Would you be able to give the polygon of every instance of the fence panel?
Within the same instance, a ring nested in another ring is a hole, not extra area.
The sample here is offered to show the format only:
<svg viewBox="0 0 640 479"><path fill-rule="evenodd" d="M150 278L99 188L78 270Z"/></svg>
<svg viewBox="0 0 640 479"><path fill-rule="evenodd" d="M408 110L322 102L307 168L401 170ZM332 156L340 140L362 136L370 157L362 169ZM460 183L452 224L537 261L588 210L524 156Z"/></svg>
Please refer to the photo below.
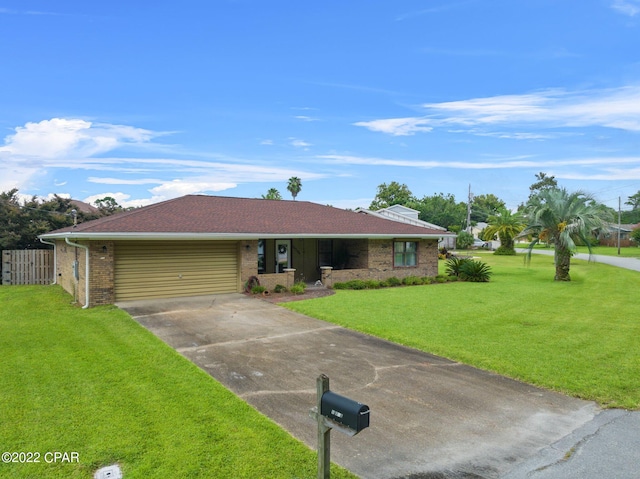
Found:
<svg viewBox="0 0 640 479"><path fill-rule="evenodd" d="M54 256L52 250L4 250L2 253L2 285L18 285L41 284L49 284L53 282L53 260Z"/></svg>

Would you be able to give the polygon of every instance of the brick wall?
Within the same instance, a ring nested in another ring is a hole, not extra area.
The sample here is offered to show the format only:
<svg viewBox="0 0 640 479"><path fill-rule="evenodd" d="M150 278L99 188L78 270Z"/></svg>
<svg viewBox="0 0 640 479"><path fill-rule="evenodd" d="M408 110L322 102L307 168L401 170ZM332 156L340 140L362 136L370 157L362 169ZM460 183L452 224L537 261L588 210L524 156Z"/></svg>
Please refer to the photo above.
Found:
<svg viewBox="0 0 640 479"><path fill-rule="evenodd" d="M115 250L113 241L93 241L88 243L90 250L90 302L91 306L108 304L112 304L115 300L114 285L114 252Z"/></svg>
<svg viewBox="0 0 640 479"><path fill-rule="evenodd" d="M344 282L356 279L366 280L370 279L383 280L393 277L401 279L410 276L436 276L438 272L437 240L425 240L419 241L417 267L393 267L393 240L370 240L368 244L368 268L323 270L323 285L330 287L337 282Z"/></svg>

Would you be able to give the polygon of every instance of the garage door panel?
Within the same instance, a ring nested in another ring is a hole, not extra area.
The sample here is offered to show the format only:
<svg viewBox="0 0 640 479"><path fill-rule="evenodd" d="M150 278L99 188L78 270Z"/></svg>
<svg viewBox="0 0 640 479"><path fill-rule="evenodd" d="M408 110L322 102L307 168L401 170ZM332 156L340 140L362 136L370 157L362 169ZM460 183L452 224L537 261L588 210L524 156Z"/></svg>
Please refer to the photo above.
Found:
<svg viewBox="0 0 640 479"><path fill-rule="evenodd" d="M159 298L236 292L238 287L238 271L237 246L235 242L152 242L148 243L132 242L117 242L116 247L115 276L115 292L117 301L148 298Z"/></svg>

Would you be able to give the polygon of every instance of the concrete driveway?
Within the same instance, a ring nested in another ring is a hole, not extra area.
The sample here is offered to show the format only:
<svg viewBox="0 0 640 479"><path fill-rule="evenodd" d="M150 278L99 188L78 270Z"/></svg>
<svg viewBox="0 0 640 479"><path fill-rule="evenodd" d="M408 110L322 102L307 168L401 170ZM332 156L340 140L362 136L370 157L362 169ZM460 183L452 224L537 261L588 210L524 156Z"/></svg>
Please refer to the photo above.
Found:
<svg viewBox="0 0 640 479"><path fill-rule="evenodd" d="M331 378L331 390L369 405L371 409L371 427L351 438L336 431L332 432L331 459L363 478L496 478L515 468L542 448L557 441L590 421L600 411L595 403L571 398L355 332L293 312L267 302L237 294L204 297L130 302L118 304L144 326L257 409L314 449L316 445L316 426L307 414L316 401L316 377L322 372Z"/></svg>

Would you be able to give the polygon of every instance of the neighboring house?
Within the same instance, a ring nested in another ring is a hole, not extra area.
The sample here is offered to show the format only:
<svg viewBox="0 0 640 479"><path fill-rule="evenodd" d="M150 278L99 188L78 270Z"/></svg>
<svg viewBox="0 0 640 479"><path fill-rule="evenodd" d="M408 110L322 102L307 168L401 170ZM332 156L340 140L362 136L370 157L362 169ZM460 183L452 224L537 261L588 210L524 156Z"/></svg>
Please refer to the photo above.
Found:
<svg viewBox="0 0 640 479"><path fill-rule="evenodd" d="M269 290L280 284L289 288L296 281L314 282L320 280L326 285L357 278L382 280L391 277L436 276L438 267L437 243L440 238L454 235L441 229L432 229L308 202L190 195L121 213L40 235L41 240L55 245L56 281L85 307L128 300L188 296L242 291L247 280L255 276Z"/></svg>
<svg viewBox="0 0 640 479"><path fill-rule="evenodd" d="M447 231L445 228L419 219L419 211L402 205L395 205L378 210L370 210L362 208L356 209L356 212L364 213L382 218L423 227L427 229L441 231L447 234L439 240L439 247L445 247L448 249L455 249L455 241L456 235Z"/></svg>
<svg viewBox="0 0 640 479"><path fill-rule="evenodd" d="M620 238L620 246L625 247L636 246L636 243L632 240L630 236L634 229L640 228L640 224L621 224L619 227L618 224L609 224L609 229L606 231L599 234L598 238L600 245L607 246L618 246L618 234Z"/></svg>

